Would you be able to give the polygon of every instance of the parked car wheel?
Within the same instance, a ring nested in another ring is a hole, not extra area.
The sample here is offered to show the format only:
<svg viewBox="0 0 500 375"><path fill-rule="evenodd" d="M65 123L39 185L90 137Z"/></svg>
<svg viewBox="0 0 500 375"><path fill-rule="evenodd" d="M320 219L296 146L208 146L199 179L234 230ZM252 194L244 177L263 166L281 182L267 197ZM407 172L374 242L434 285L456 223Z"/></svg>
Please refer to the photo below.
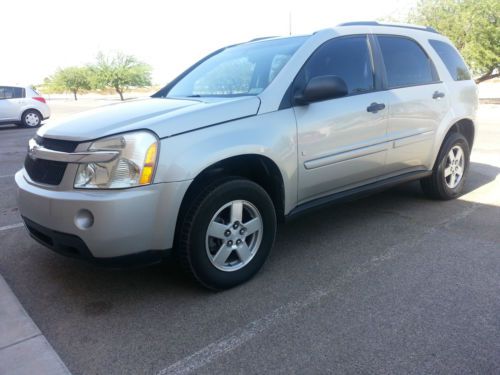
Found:
<svg viewBox="0 0 500 375"><path fill-rule="evenodd" d="M434 199L448 200L455 198L460 195L463 189L469 166L470 152L470 148L467 140L461 133L452 133L448 135L443 144L434 167L432 175L421 180L421 185L425 194Z"/></svg>
<svg viewBox="0 0 500 375"><path fill-rule="evenodd" d="M230 288L246 281L258 272L267 258L273 245L276 231L276 214L272 200L263 188L250 180L239 178L228 178L219 181L209 186L198 194L189 207L181 225L180 238L177 251L181 262L190 274L205 287L215 290L220 290Z"/></svg>
<svg viewBox="0 0 500 375"><path fill-rule="evenodd" d="M22 118L22 125L23 127L32 128L38 127L41 123L42 119L42 117L38 111L34 110L28 110L23 113Z"/></svg>

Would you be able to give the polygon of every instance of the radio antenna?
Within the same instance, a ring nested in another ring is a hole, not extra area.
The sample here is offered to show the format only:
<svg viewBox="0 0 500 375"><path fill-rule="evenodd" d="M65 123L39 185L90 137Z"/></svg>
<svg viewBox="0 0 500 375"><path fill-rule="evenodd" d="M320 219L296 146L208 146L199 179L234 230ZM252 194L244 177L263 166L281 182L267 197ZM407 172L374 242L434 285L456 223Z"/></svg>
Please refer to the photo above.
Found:
<svg viewBox="0 0 500 375"><path fill-rule="evenodd" d="M292 13L293 12L289 11L289 35L292 35Z"/></svg>

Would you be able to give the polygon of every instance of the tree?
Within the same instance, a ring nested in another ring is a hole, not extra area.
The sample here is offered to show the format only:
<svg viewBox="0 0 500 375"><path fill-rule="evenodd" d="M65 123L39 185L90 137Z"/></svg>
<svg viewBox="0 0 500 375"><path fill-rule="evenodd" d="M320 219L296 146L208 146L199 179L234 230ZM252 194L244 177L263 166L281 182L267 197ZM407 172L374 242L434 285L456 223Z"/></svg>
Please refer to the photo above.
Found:
<svg viewBox="0 0 500 375"><path fill-rule="evenodd" d="M51 88L52 91L69 91L73 93L75 101L77 99L77 93L81 90L87 90L91 88L90 73L88 68L84 67L78 67L74 66L62 69L58 69L55 74L46 81L47 85Z"/></svg>
<svg viewBox="0 0 500 375"><path fill-rule="evenodd" d="M119 52L111 56L107 56L101 52L97 55L97 63L89 68L93 73L93 79L94 87L99 88L112 87L120 95L120 99L124 101L123 93L131 87L141 87L151 85L151 67L147 64L143 63L133 56L124 54Z"/></svg>
<svg viewBox="0 0 500 375"><path fill-rule="evenodd" d="M431 26L450 39L461 53L471 69L474 75L478 76L477 83L500 76L500 2L496 0L420 0L415 8L409 13L407 22Z"/></svg>

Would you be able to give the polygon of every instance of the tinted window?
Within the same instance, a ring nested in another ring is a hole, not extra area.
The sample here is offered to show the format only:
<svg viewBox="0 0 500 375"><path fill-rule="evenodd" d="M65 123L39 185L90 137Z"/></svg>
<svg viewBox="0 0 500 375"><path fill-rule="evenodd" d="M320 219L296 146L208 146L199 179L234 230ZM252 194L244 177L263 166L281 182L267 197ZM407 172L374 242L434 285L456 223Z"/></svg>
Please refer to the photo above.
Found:
<svg viewBox="0 0 500 375"><path fill-rule="evenodd" d="M412 85L427 84L436 81L432 63L420 46L414 41L407 38L392 36L377 36L385 64L388 87L410 86Z"/></svg>
<svg viewBox="0 0 500 375"><path fill-rule="evenodd" d="M374 89L374 78L368 42L366 36L352 37L334 39L324 44L317 49L305 65L298 79L303 82L297 83L303 85L313 77L325 75L335 75L341 78L346 82L349 94L353 94L371 91Z"/></svg>
<svg viewBox="0 0 500 375"><path fill-rule="evenodd" d="M13 90L13 98L23 98L24 96L24 89L19 87L14 87Z"/></svg>
<svg viewBox="0 0 500 375"><path fill-rule="evenodd" d="M0 99L10 99L14 97L13 87L0 87Z"/></svg>
<svg viewBox="0 0 500 375"><path fill-rule="evenodd" d="M472 79L466 65L461 57L458 53L452 46L447 43L436 40L429 40L429 42L436 52L437 52L453 79L457 81L462 80L467 80Z"/></svg>

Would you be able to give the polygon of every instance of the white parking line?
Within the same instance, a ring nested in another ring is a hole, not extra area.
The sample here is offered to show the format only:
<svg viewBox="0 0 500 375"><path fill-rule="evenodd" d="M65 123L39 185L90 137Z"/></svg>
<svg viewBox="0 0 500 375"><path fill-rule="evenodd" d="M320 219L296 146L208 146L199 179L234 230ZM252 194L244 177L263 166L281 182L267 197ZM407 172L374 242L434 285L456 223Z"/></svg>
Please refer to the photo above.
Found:
<svg viewBox="0 0 500 375"><path fill-rule="evenodd" d="M365 263L347 270L337 281L328 287L312 291L303 300L290 302L272 311L264 317L253 321L242 328L237 329L225 337L204 347L200 350L184 358L157 372L157 375L184 375L203 367L220 357L236 349L260 334L261 334L282 322L289 320L309 307L320 302L322 298L332 295L337 290L360 275L369 272L373 266L378 266L381 262L389 260L399 255L401 251L401 247L407 246L411 247L415 246L415 241L411 241L407 243L395 245L387 249L385 253L380 256L371 258ZM422 241L425 236L434 232L438 229L434 227L424 231L423 235L416 242Z"/></svg>
<svg viewBox="0 0 500 375"><path fill-rule="evenodd" d="M24 223L18 223L10 225L9 225L1 227L0 226L0 231L3 231L16 228L23 227L24 225Z"/></svg>
<svg viewBox="0 0 500 375"><path fill-rule="evenodd" d="M0 178L7 178L14 177L14 175L1 175Z"/></svg>
<svg viewBox="0 0 500 375"><path fill-rule="evenodd" d="M159 371L156 375L176 375L187 374L208 364L217 358L239 347L253 338L267 330L273 326L294 316L309 306L319 302L321 298L329 294L329 291L319 290L310 294L305 300L292 302L278 308L262 318L254 321L242 328L234 331L228 336L207 346L199 351Z"/></svg>
<svg viewBox="0 0 500 375"><path fill-rule="evenodd" d="M396 244L388 248L383 254L371 258L362 264L349 269L332 284L328 287L313 291L302 300L288 303L272 311L264 317L251 322L245 326L234 331L227 336L206 346L200 350L184 358L157 372L156 375L178 375L187 374L205 366L222 356L236 349L260 334L300 313L309 307L320 302L322 298L332 295L337 290L362 274L369 272L372 268L401 254L403 248L413 248L440 229L445 228L456 222L464 219L476 210L481 205L473 204L459 214L437 225L424 230L419 237L400 244Z"/></svg>

